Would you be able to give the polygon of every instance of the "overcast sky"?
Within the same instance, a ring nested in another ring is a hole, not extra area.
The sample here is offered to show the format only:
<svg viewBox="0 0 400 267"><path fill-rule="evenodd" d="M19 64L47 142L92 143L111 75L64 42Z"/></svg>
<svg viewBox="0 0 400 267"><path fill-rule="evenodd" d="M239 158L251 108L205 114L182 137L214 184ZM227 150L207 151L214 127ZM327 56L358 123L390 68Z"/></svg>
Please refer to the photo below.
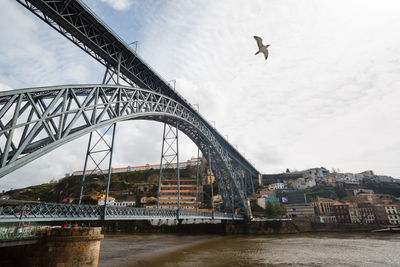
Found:
<svg viewBox="0 0 400 267"><path fill-rule="evenodd" d="M202 114L210 121L216 121L216 127L263 173L283 172L286 168L299 170L314 167L338 168L344 172L359 172L372 169L379 174L400 177L400 1L372 1L323 1L319 0L273 1L171 1L87 0L87 5L127 42L139 41L138 54L167 80L177 80L176 89L193 104L198 103ZM11 0L1 0L0 8L0 90L7 90L38 86L100 82L104 71L103 67L20 5ZM82 168L88 137L85 136L53 151L20 169L0 179L0 189L14 188L43 183ZM158 163L161 149L162 124L148 121L132 121L118 124L113 167ZM259 35L269 47L270 55L266 62L261 54L256 56L257 47L253 35ZM196 147L184 138L180 148L182 161L196 155Z"/></svg>

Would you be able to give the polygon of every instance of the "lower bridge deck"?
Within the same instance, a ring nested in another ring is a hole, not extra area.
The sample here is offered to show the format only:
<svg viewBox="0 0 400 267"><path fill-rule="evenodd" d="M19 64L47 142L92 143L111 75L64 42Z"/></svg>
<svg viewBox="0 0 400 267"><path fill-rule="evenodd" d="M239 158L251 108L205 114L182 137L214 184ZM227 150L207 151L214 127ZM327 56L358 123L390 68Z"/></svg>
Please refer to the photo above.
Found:
<svg viewBox="0 0 400 267"><path fill-rule="evenodd" d="M165 219L203 219L226 220L245 220L244 216L240 215L217 212L204 212L190 211L171 209L142 208L132 207L122 207L91 205L61 204L59 203L26 203L0 202L0 223L15 222L29 222L68 221L118 220L142 220Z"/></svg>

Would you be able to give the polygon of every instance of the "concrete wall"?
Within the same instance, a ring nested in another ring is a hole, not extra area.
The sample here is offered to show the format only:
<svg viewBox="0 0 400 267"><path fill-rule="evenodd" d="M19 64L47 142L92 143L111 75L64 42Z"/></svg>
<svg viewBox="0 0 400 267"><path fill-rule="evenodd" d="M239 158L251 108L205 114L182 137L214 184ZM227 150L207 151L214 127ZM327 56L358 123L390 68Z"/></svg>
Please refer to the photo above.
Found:
<svg viewBox="0 0 400 267"><path fill-rule="evenodd" d="M0 266L55 266L59 267L76 266L89 266L94 267L98 265L99 252L101 239L103 238L100 227L93 228L85 227L74 227L72 228L54 228L49 231L47 236L39 244L20 246L8 247L0 249Z"/></svg>

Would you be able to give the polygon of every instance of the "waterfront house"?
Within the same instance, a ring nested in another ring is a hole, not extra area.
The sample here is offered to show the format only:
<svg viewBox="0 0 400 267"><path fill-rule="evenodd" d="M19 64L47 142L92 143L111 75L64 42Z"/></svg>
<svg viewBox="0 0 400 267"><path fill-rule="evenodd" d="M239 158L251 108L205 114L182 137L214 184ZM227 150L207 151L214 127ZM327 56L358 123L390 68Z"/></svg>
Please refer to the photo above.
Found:
<svg viewBox="0 0 400 267"><path fill-rule="evenodd" d="M336 203L332 205L332 209L335 215L336 219L338 223L349 223L351 222L349 208L349 203Z"/></svg>

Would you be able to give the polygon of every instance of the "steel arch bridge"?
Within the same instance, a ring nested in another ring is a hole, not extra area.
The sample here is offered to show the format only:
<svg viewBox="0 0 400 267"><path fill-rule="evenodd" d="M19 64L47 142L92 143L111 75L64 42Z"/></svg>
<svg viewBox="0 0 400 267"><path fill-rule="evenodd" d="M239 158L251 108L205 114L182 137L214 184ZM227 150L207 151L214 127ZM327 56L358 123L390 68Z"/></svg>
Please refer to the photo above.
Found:
<svg viewBox="0 0 400 267"><path fill-rule="evenodd" d="M0 178L64 144L107 125L129 120L150 120L162 122L177 128L184 133L195 143L210 162L227 211L232 211L231 216L220 215L221 218L236 218L233 214L234 208L240 208L249 219L249 208L247 198L251 187L247 184L260 174L250 162L246 159L178 93L149 66L137 54L85 5L79 0L70 1L60 0L15 0L22 5L106 67L108 71L122 78L129 86L100 84L60 86L24 89L0 92ZM6 216L17 217L18 211L29 215L41 217L40 212L53 214L56 218L62 218L55 210L72 210L81 211L81 214L93 214L91 207L83 205L76 207L70 205L63 209L58 205L48 203L43 205L13 206L0 206L0 223ZM116 207L107 207L103 212L103 219L109 215L108 208L118 213L130 214L147 212L138 210L134 211L130 209L123 211ZM178 211L178 217L183 215L184 211ZM165 217L162 212L155 216ZM193 216L188 211L185 216ZM155 218L152 214L147 218Z"/></svg>
<svg viewBox="0 0 400 267"><path fill-rule="evenodd" d="M0 92L0 139L5 145L0 151L1 162L0 177L36 159L54 149L94 130L116 122L130 120L141 119L159 121L175 126L184 133L200 148L204 155L210 155L213 160L214 173L219 173L219 168L225 169L226 173L220 173L216 180L222 191L222 196L225 204L230 208L235 196L243 210L248 210L246 194L241 173L236 169L226 150L217 140L215 136L193 112L172 99L161 94L144 89L115 85L74 85L72 86L63 86L25 89Z"/></svg>

